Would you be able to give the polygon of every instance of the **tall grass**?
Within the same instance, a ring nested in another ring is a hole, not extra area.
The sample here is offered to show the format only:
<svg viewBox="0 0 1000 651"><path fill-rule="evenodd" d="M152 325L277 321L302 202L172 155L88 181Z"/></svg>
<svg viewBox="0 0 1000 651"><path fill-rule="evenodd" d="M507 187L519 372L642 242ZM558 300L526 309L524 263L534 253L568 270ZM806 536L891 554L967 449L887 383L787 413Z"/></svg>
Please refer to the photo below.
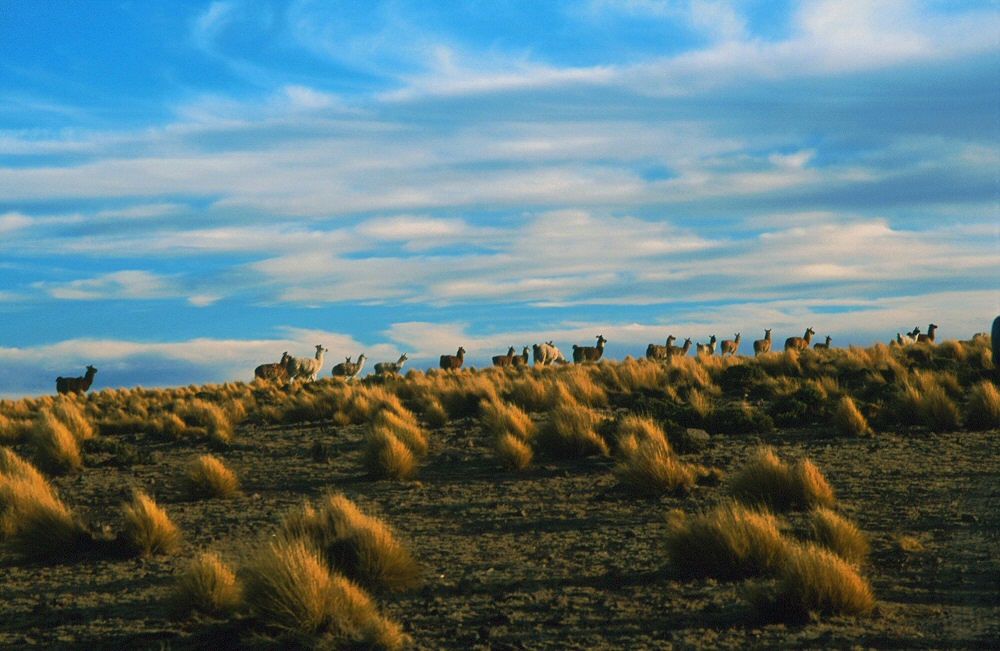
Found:
<svg viewBox="0 0 1000 651"><path fill-rule="evenodd" d="M412 450L389 430L384 428L374 428L365 433L363 442L362 455L362 462L369 475L375 479L409 480L416 475L418 468L418 461Z"/></svg>
<svg viewBox="0 0 1000 651"><path fill-rule="evenodd" d="M833 419L834 426L838 433L848 436L863 436L873 433L869 425L867 420L857 407L853 399L847 395L843 395L837 405Z"/></svg>
<svg viewBox="0 0 1000 651"><path fill-rule="evenodd" d="M342 646L365 648L398 649L410 642L410 638L393 622L383 617L370 597L358 586L338 573L332 572L315 550L301 540L280 539L258 550L246 569L246 602L267 625L296 634L317 635L333 638Z"/></svg>
<svg viewBox="0 0 1000 651"><path fill-rule="evenodd" d="M210 552L202 552L191 561L177 580L169 599L169 606L175 617L185 617L195 612L211 616L222 617L228 616L239 610L243 602L243 587L233 570L220 560L217 554Z"/></svg>
<svg viewBox="0 0 1000 651"><path fill-rule="evenodd" d="M697 478L696 471L689 465L681 461L670 446L662 429L651 419L634 415L626 416L618 425L618 455L620 460L613 471L620 484L639 494L651 496L666 494L682 495L693 487Z"/></svg>
<svg viewBox="0 0 1000 651"><path fill-rule="evenodd" d="M33 424L29 437L37 464L46 471L55 474L61 474L80 471L83 467L83 459L78 440L64 423L51 411L46 410L39 414Z"/></svg>
<svg viewBox="0 0 1000 651"><path fill-rule="evenodd" d="M983 381L974 385L970 391L966 414L966 424L970 429L983 430L1000 428L1000 392L995 384L989 381Z"/></svg>
<svg viewBox="0 0 1000 651"><path fill-rule="evenodd" d="M308 503L286 515L281 526L282 535L288 538L304 540L319 551L328 564L363 586L373 590L395 592L409 589L421 584L420 566L405 545L401 543L388 525L378 518L366 514L343 494L330 493L324 496L316 508Z"/></svg>
<svg viewBox="0 0 1000 651"><path fill-rule="evenodd" d="M549 413L548 421L541 427L535 438L536 447L545 455L555 458L578 458L595 455L609 455L609 447L596 429L603 420L602 416L592 409L578 403L561 385L557 388L558 394L558 404Z"/></svg>
<svg viewBox="0 0 1000 651"><path fill-rule="evenodd" d="M669 564L680 574L691 577L708 577L725 580L774 575L784 563L788 553L789 543L781 534L777 519L766 511L754 509L729 501L707 513L691 517L679 511L671 512L665 543Z"/></svg>
<svg viewBox="0 0 1000 651"><path fill-rule="evenodd" d="M782 619L796 621L806 621L810 614L833 616L863 616L872 613L876 603L870 584L860 576L852 565L829 550L811 545L790 546L780 570L780 574L773 595L756 599L759 606Z"/></svg>
<svg viewBox="0 0 1000 651"><path fill-rule="evenodd" d="M819 470L807 459L801 459L793 466L786 465L769 446L758 449L748 462L730 478L729 489L734 498L745 504L765 506L777 512L799 511L818 506L832 507L835 502L833 489Z"/></svg>
<svg viewBox="0 0 1000 651"><path fill-rule="evenodd" d="M7 448L0 448L0 541L5 541L13 551L33 559L46 559L66 557L88 548L91 538L85 526L77 519L40 472Z"/></svg>
<svg viewBox="0 0 1000 651"><path fill-rule="evenodd" d="M133 552L145 556L175 553L180 548L181 536L180 531L167 514L151 497L139 490L135 490L131 500L122 504L121 510L124 521L123 537L128 549Z"/></svg>
<svg viewBox="0 0 1000 651"><path fill-rule="evenodd" d="M189 463L186 468L182 483L182 490L189 499L209 499L213 498L228 499L239 495L239 481L235 474L219 459L210 455L200 455Z"/></svg>
<svg viewBox="0 0 1000 651"><path fill-rule="evenodd" d="M863 532L856 525L829 509L820 507L811 511L809 519L812 540L821 546L828 549L851 564L859 566L865 563L870 552L870 546Z"/></svg>

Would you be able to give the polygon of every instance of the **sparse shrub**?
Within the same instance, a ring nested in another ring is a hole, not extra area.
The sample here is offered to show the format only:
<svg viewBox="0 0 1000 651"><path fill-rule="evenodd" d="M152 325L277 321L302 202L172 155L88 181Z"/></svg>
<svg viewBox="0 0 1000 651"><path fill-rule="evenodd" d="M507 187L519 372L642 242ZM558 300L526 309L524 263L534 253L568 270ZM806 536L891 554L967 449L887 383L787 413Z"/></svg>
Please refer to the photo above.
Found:
<svg viewBox="0 0 1000 651"><path fill-rule="evenodd" d="M832 489L820 472L808 459L802 459L791 468L780 460L772 448L763 446L739 471L730 478L729 487L730 493L739 501L745 504L766 506L778 512L809 509L814 506L832 507L835 501Z"/></svg>
<svg viewBox="0 0 1000 651"><path fill-rule="evenodd" d="M64 423L49 411L43 411L34 421L30 435L30 441L34 450L34 457L39 467L54 474L61 474L78 471L83 468L83 460L78 440Z"/></svg>
<svg viewBox="0 0 1000 651"><path fill-rule="evenodd" d="M170 611L178 618L186 617L195 612L211 616L222 617L228 616L238 610L242 604L242 586L235 573L212 552L202 552L193 559L178 579L169 600Z"/></svg>
<svg viewBox="0 0 1000 651"><path fill-rule="evenodd" d="M1000 428L1000 392L992 382L983 381L974 385L970 392L967 409L966 423L970 430L986 430Z"/></svg>
<svg viewBox="0 0 1000 651"><path fill-rule="evenodd" d="M835 428L839 434L849 436L862 436L871 434L871 430L865 417L858 409L853 399L848 394L841 397L834 414L833 422Z"/></svg>
<svg viewBox="0 0 1000 651"><path fill-rule="evenodd" d="M680 574L690 577L708 577L725 580L774 575L784 562L789 544L781 535L776 518L768 512L753 509L734 503L725 503L705 514L689 517L681 511L673 511L670 516L665 544L670 565Z"/></svg>
<svg viewBox="0 0 1000 651"><path fill-rule="evenodd" d="M166 513L153 499L141 491L135 490L131 501L122 504L121 510L124 520L124 541L129 550L140 555L147 556L161 554L171 554L179 550L181 537L179 530Z"/></svg>
<svg viewBox="0 0 1000 651"><path fill-rule="evenodd" d="M821 507L811 510L809 519L811 530L811 538L818 544L830 550L849 563L859 566L865 563L870 552L870 546L863 532L854 524L827 508Z"/></svg>
<svg viewBox="0 0 1000 651"><path fill-rule="evenodd" d="M807 621L810 614L833 616L860 616L870 614L876 604L870 584L859 575L853 566L829 550L812 545L791 546L782 565L777 584L772 595L759 594L756 600L758 607L776 615L782 619L797 622Z"/></svg>
<svg viewBox="0 0 1000 651"><path fill-rule="evenodd" d="M418 467L416 457L410 448L402 442L389 430L382 428L372 428L365 434L362 455L363 463L370 476L377 479L407 480L415 475Z"/></svg>
<svg viewBox="0 0 1000 651"><path fill-rule="evenodd" d="M523 470L531 463L534 453L530 445L523 439L514 434L506 433L498 437L496 442L495 449L496 456L503 466L516 470Z"/></svg>
<svg viewBox="0 0 1000 651"><path fill-rule="evenodd" d="M183 490L190 499L200 499L217 498L226 499L234 497L239 494L239 482L235 474L218 459L210 455L201 455L190 462L186 468L183 483Z"/></svg>
<svg viewBox="0 0 1000 651"><path fill-rule="evenodd" d="M327 494L316 509L308 503L290 512L282 521L282 534L287 537L306 541L320 551L327 563L353 580L370 589L390 592L410 589L420 584L420 566L403 544L398 541L390 528L382 520L364 513L343 494Z"/></svg>

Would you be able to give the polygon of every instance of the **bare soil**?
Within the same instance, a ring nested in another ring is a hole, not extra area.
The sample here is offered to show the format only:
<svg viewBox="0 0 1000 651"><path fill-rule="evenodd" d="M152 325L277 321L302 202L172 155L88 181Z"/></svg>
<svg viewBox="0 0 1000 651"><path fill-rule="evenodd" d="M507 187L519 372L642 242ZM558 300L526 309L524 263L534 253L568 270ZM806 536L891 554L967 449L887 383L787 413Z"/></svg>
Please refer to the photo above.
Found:
<svg viewBox="0 0 1000 651"><path fill-rule="evenodd" d="M231 446L214 449L208 441L165 442L130 436L90 447L83 473L53 480L64 500L95 527L120 528L118 507L136 486L153 495L185 533L181 554L143 559L68 558L62 562L29 563L0 551L0 648L233 648L267 643L248 630L248 621L172 620L163 604L177 575L198 550L212 549L233 565L274 532L285 510L330 490L342 491L364 509L388 522L424 565L425 585L408 593L379 596L384 613L404 625L419 649L495 649L996 648L1000 643L1000 432L880 434L870 438L834 438L816 430L781 431L765 436L715 435L707 448L684 459L733 472L762 441L775 446L782 459L811 458L836 490L839 510L868 534L874 551L864 571L880 602L873 617L820 619L797 625L761 621L746 598L752 584L678 579L667 566L663 545L667 513L674 508L695 513L723 499L726 486L700 487L683 498L640 499L617 488L611 458L536 462L522 473L502 470L491 455L490 440L474 420L467 418L431 432L431 448L414 482L373 481L364 476L360 456L362 426L336 427L326 423L285 426L241 425ZM232 500L185 501L180 488L185 464L209 450L240 476L243 494ZM329 457L315 455L317 441Z"/></svg>

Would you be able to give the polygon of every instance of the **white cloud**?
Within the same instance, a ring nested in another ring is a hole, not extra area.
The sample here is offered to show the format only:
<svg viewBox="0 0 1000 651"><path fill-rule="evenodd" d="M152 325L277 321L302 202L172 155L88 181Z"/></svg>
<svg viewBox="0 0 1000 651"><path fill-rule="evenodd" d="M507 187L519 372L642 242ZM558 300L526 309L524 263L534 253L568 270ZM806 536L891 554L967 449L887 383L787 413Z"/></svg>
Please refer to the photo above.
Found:
<svg viewBox="0 0 1000 651"><path fill-rule="evenodd" d="M47 291L53 298L72 300L120 299L142 299L172 297L177 295L177 290L171 279L150 272L139 270L124 270L92 278L71 281L66 283L40 283L36 286Z"/></svg>
<svg viewBox="0 0 1000 651"><path fill-rule="evenodd" d="M33 219L21 213L14 212L10 212L0 215L0 234L6 234L11 232L29 227L33 224Z"/></svg>

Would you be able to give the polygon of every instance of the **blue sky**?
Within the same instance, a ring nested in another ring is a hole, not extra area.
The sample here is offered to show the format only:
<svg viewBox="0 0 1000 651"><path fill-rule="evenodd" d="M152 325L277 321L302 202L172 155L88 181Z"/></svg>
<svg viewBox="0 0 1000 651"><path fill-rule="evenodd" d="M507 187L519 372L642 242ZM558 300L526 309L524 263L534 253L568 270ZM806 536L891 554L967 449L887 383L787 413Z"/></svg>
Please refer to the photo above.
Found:
<svg viewBox="0 0 1000 651"><path fill-rule="evenodd" d="M0 396L52 393L55 375L79 375L88 363L100 368L94 388L250 380L255 365L326 345L331 363L365 352L372 363L408 353L412 366L427 368L462 344L476 366L513 347L551 339L564 348L606 336L609 357L637 356L669 335L695 339L800 335L808 325L838 345L869 345L933 320L942 338L965 338L985 329L1000 310L1000 9L995 2L612 0L568 2L368 2L279 1L36 3L0 0L0 364Z"/></svg>

